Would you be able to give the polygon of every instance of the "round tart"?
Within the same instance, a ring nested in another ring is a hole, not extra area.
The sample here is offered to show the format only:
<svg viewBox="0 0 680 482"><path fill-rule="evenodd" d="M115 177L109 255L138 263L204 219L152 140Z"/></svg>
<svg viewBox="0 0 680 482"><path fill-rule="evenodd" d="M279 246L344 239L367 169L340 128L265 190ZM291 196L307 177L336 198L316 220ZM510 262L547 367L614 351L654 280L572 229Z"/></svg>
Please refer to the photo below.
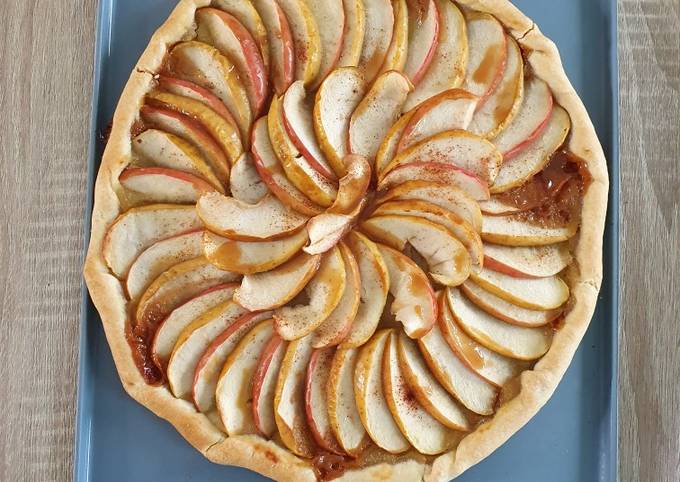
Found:
<svg viewBox="0 0 680 482"><path fill-rule="evenodd" d="M281 481L344 480L446 481L480 461L522 427L551 396L570 362L593 314L601 279L601 255L608 182L605 158L585 109L566 77L556 48L530 20L506 0L183 0L151 39L119 101L96 184L91 241L84 272L125 389L133 398L172 424L197 449L215 463L244 466Z"/></svg>

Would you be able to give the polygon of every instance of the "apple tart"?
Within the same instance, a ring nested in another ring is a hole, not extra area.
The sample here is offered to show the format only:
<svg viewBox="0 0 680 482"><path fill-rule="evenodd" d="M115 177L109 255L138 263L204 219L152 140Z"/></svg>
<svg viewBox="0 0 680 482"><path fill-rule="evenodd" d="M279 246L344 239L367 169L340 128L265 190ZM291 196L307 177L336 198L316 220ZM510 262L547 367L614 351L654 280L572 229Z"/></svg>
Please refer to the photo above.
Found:
<svg viewBox="0 0 680 482"><path fill-rule="evenodd" d="M532 22L506 0L182 0L151 40L120 97L96 184L91 240L85 268L86 281L101 318L124 387L131 396L176 427L193 446L214 462L248 467L277 480L450 480L487 456L527 422L551 396L568 365L592 317L601 280L602 239L608 188L606 161L585 108L564 74L557 49Z"/></svg>

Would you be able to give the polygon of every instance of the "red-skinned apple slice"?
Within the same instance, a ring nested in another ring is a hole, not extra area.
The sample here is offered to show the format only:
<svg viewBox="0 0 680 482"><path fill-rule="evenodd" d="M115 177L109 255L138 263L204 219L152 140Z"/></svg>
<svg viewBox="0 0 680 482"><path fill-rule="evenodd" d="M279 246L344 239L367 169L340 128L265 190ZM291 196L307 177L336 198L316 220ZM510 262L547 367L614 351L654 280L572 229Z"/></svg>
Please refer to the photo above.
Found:
<svg viewBox="0 0 680 482"><path fill-rule="evenodd" d="M457 290L448 288L447 297L450 311L459 327L480 344L502 355L519 360L534 360L539 358L549 350L552 339L552 330L548 328L531 328L521 327L498 320L477 307ZM507 377L515 375L520 371L521 367L508 367ZM496 384L506 378L495 380Z"/></svg>
<svg viewBox="0 0 680 482"><path fill-rule="evenodd" d="M305 394L305 405L307 421L313 437L317 444L322 448L332 453L343 454L342 449L335 438L331 427L329 414L327 408L327 381L335 350L331 348L313 350L306 373Z"/></svg>
<svg viewBox="0 0 680 482"><path fill-rule="evenodd" d="M359 207L354 215L333 214L327 212L319 215L313 218L308 222L307 227L309 238L309 244L302 249L309 254L323 254L336 246L353 226L356 218L363 207L363 202Z"/></svg>
<svg viewBox="0 0 680 482"><path fill-rule="evenodd" d="M254 4L251 0L213 0L212 6L224 11L235 17L247 30L252 36L257 44L266 69L268 72L270 64L270 49L268 31L267 27Z"/></svg>
<svg viewBox="0 0 680 482"><path fill-rule="evenodd" d="M316 88L323 80L335 67L342 52L344 33L345 16L343 0L317 0L310 9L315 19L319 31L321 56L319 70L315 84Z"/></svg>
<svg viewBox="0 0 680 482"><path fill-rule="evenodd" d="M385 215L383 216L373 216L361 224L361 229L373 239L387 244L393 248L402 251L408 243L424 258L428 265L430 276L436 281L447 286L456 286L463 283L468 277L471 265L470 257L466 249L460 241L449 231L445 227L423 218L414 216ZM390 275L392 287L396 288Z"/></svg>
<svg viewBox="0 0 680 482"><path fill-rule="evenodd" d="M469 300L483 310L495 317L508 323L530 328L543 326L555 320L562 314L562 310L558 309L550 311L542 311L527 309L511 303L482 288L471 280L467 280L460 288Z"/></svg>
<svg viewBox="0 0 680 482"><path fill-rule="evenodd" d="M364 38L358 65L364 73L367 82L369 83L375 78L384 62L390 45L394 29L394 11L390 0L382 0L370 1L364 0L363 4L364 8L365 16Z"/></svg>
<svg viewBox="0 0 680 482"><path fill-rule="evenodd" d="M506 191L523 184L547 165L553 153L558 150L565 140L571 127L569 115L562 107L555 105L547 124L540 136L518 153L510 160L504 163L491 189L494 194Z"/></svg>
<svg viewBox="0 0 680 482"><path fill-rule="evenodd" d="M252 135L252 151L254 164L262 180L267 186L282 202L300 213L312 216L321 213L323 209L308 198L289 181L279 160L275 153L269 137L267 117L262 117L255 123Z"/></svg>
<svg viewBox="0 0 680 482"><path fill-rule="evenodd" d="M428 413L413 395L399 364L397 342L397 334L391 331L386 344L383 359L383 388L388 405L393 416L402 433L418 452L428 455L436 455L449 449L457 439L454 432Z"/></svg>
<svg viewBox="0 0 680 482"><path fill-rule="evenodd" d="M229 178L231 195L236 199L245 203L252 204L256 204L266 196L269 190L257 171L251 153L244 153L236 162L232 168Z"/></svg>
<svg viewBox="0 0 680 482"><path fill-rule="evenodd" d="M490 94L495 90L502 78L505 70L507 59L507 42L503 26L493 15L481 12L472 11L466 12L467 24L467 32L469 47L469 54L467 70L465 80L463 85L466 90L479 98L479 106L482 106Z"/></svg>
<svg viewBox="0 0 680 482"><path fill-rule="evenodd" d="M343 4L345 20L343 40L343 43L337 65L339 67L356 67L360 61L365 34L365 13L364 0L343 0Z"/></svg>
<svg viewBox="0 0 680 482"><path fill-rule="evenodd" d="M410 82L403 74L395 71L389 71L379 76L364 98L351 115L348 135L350 152L361 155L370 160L374 160L383 140L399 117L404 102L408 94L412 89Z"/></svg>
<svg viewBox="0 0 680 482"><path fill-rule="evenodd" d="M253 376L252 393L252 399L253 421L258 431L266 438L270 438L275 434L277 429L274 412L274 400L278 376L287 347L286 343L274 332L265 346L258 360L256 370Z"/></svg>
<svg viewBox="0 0 680 482"><path fill-rule="evenodd" d="M487 269L482 269L477 272L472 272L470 277L477 284L486 290L512 303L528 309L548 311L556 309L563 305L569 297L569 289L562 279L557 276L533 279L520 279Z"/></svg>
<svg viewBox="0 0 680 482"><path fill-rule="evenodd" d="M230 365L227 359L246 334L262 321L271 319L271 312L263 313L246 313L213 339L201 356L196 366L193 379L192 396L196 409L203 413L207 413L216 408L216 397L221 397L222 404L219 408L227 433L231 435L254 432L254 427L250 415L250 410L242 410L237 416L242 417L239 422L232 417L231 409L240 402L239 408L248 403L250 391L245 392L245 400L239 400L233 388L242 385L226 384L225 388L218 388L218 383L224 373L229 371ZM233 393L225 393L226 388ZM257 361L258 352L253 363ZM236 374L230 373L231 378ZM250 380L249 376L246 380Z"/></svg>
<svg viewBox="0 0 680 482"><path fill-rule="evenodd" d="M260 113L268 93L268 74L257 44L248 30L232 15L226 12L215 8L205 7L197 10L195 16L197 24L197 39L201 41L212 45L233 62L248 94L249 101L253 112L256 116Z"/></svg>
<svg viewBox="0 0 680 482"><path fill-rule="evenodd" d="M294 42L295 54L295 79L303 81L305 85L312 85L318 77L322 57L319 27L309 6L304 0L277 0L288 21Z"/></svg>
<svg viewBox="0 0 680 482"><path fill-rule="evenodd" d="M386 53L384 61L380 70L381 73L392 70L403 71L406 64L407 58L409 35L409 20L408 9L406 0L394 0L393 5L394 25L390 45Z"/></svg>
<svg viewBox="0 0 680 482"><path fill-rule="evenodd" d="M421 355L415 342L408 338L404 333L400 333L398 340L398 353L401 370L411 392L419 403L435 418L447 427L461 431L468 431L470 426L464 411L452 397L441 385L432 374Z"/></svg>
<svg viewBox="0 0 680 482"><path fill-rule="evenodd" d="M275 391L274 408L276 425L283 442L288 449L295 454L310 459L315 453L315 444L306 420L305 399L305 374L312 354L311 337L309 336L289 343L280 369Z"/></svg>
<svg viewBox="0 0 680 482"><path fill-rule="evenodd" d="M301 230L287 237L271 241L237 241L222 237L209 231L205 231L203 242L204 253L207 259L218 267L241 274L252 274L271 270L291 259L303 247L307 240L307 234L305 230Z"/></svg>
<svg viewBox="0 0 680 482"><path fill-rule="evenodd" d="M360 233L353 231L347 237L345 241L358 264L360 281L360 303L349 333L342 343L342 347L355 347L363 345L374 333L379 322L386 302L390 283L388 269L377 245Z"/></svg>
<svg viewBox="0 0 680 482"><path fill-rule="evenodd" d="M153 244L163 239L198 229L202 226L193 206L185 206L169 204L153 204L145 206L133 208L120 215L110 226L105 237L102 250L105 261L115 275L121 277L126 274L134 261L141 252Z"/></svg>
<svg viewBox="0 0 680 482"><path fill-rule="evenodd" d="M484 250L485 260L484 264L487 268L520 278L536 278L553 276L565 269L572 259L567 243L561 243L552 245L521 247L510 247L492 244L484 244Z"/></svg>
<svg viewBox="0 0 680 482"><path fill-rule="evenodd" d="M305 304L299 304L292 306L286 306L278 309L274 312L275 326L277 332L283 339L290 340L302 338L316 329L331 313L338 305L344 292L346 283L346 270L340 250L336 247L322 257L318 270L306 286L305 290L309 301Z"/></svg>
<svg viewBox="0 0 680 482"><path fill-rule="evenodd" d="M266 29L270 52L270 75L276 94L282 95L293 81L295 72L294 49L294 43L290 26L284 12L275 0L251 0L257 10Z"/></svg>
<svg viewBox="0 0 680 482"><path fill-rule="evenodd" d="M450 89L427 100L416 108L405 128L397 146L397 152L403 151L418 142L445 131L454 130L465 130L471 121L477 104L477 98L462 89Z"/></svg>
<svg viewBox="0 0 680 482"><path fill-rule="evenodd" d="M545 227L528 222L521 214L505 216L483 216L482 239L487 242L511 246L537 246L553 244L568 240L575 235L578 229L578 223L571 222L565 226Z"/></svg>
<svg viewBox="0 0 680 482"><path fill-rule="evenodd" d="M468 49L465 20L461 12L455 4L447 0L434 0L439 14L439 33L438 42L428 68L414 90L409 96L404 106L404 110L409 110L427 99L436 95L446 90L458 87L464 78L467 63Z"/></svg>
<svg viewBox="0 0 680 482"><path fill-rule="evenodd" d="M356 364L354 376L354 387L357 406L362 422L367 432L376 445L388 452L396 454L402 453L410 448L410 444L402 434L391 413L385 397L382 376L383 367L382 362L386 344L392 330L383 330L376 333L367 344L361 348Z"/></svg>
<svg viewBox="0 0 680 482"><path fill-rule="evenodd" d="M262 273L253 274L244 276L239 287L234 294L234 300L250 311L254 311L274 309L284 305L302 291L318 269L321 257L320 255L311 256L305 253L301 253L292 259L276 268Z"/></svg>
<svg viewBox="0 0 680 482"><path fill-rule="evenodd" d="M375 172L378 173L382 171L393 159L397 152L399 142L407 126L417 109L412 109L401 116L390 128L381 143L376 155L374 167Z"/></svg>
<svg viewBox="0 0 680 482"><path fill-rule="evenodd" d="M264 320L248 332L228 356L221 371L214 395L220 417L228 435L232 436L237 435L255 433L258 429L255 423L251 400L252 391L251 387L254 383L259 361L262 354L273 334L273 325L271 320ZM243 387L247 389L235 389L235 387Z"/></svg>
<svg viewBox="0 0 680 482"><path fill-rule="evenodd" d="M184 204L195 203L202 194L212 192L219 194L213 186L198 176L181 171L155 167L146 168L126 168L119 177L120 183L127 189L134 192L137 197L147 202Z"/></svg>
<svg viewBox="0 0 680 482"><path fill-rule="evenodd" d="M408 48L408 54L406 63L404 68L404 72L414 85L418 85L428 70L433 59L439 43L440 16L437 4L434 0L427 1L427 7L424 19L420 12L413 8L409 9Z"/></svg>

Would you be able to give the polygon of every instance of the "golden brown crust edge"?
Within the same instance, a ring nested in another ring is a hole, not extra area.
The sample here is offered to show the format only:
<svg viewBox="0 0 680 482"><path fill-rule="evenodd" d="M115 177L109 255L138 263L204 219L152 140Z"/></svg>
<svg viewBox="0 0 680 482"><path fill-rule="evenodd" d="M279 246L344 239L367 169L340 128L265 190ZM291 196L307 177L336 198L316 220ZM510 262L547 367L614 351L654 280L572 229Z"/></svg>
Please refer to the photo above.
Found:
<svg viewBox="0 0 680 482"><path fill-rule="evenodd" d="M338 480L411 480L444 481L457 476L486 457L531 419L551 396L569 364L587 328L593 313L602 277L602 243L608 191L608 177L605 157L585 108L564 73L557 48L532 22L507 0L459 0L459 4L495 15L530 53L527 59L537 75L549 84L557 100L571 114L572 131L569 149L587 161L593 180L584 198L581 229L575 250L575 263L570 269L569 280L574 302L561 330L557 333L550 349L533 370L522 375L519 394L500 408L493 418L463 440L456 450L438 457L431 466L413 461L403 461L396 465L382 464L348 472ZM118 176L130 160L130 130L137 117L144 95L152 86L151 73L159 68L168 48L193 30L195 9L209 4L211 0L182 0L167 20L152 37L121 95L114 117L113 127L96 181L91 238L84 270L85 278L93 301L100 314L118 372L127 393L137 401L168 421L197 449L213 462L245 467L281 481L314 481L316 477L310 464L277 445L256 436L225 437L204 415L196 412L190 403L174 398L165 387L152 387L146 384L136 368L124 332L127 317L125 297L120 282L110 273L102 255L102 245L106 229L121 212L116 192Z"/></svg>

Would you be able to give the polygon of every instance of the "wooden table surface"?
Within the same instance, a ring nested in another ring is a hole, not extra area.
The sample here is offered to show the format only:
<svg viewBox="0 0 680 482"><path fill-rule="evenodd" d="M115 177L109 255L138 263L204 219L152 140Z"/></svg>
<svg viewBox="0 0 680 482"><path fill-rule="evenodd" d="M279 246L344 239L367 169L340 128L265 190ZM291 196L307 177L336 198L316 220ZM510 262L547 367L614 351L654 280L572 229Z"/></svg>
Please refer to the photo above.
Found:
<svg viewBox="0 0 680 482"><path fill-rule="evenodd" d="M4 199L0 213L0 482L71 480L78 352L77 348L83 252L82 240L86 192L86 160L96 2L89 0L2 0L0 61L0 186ZM619 0L621 191L621 213L620 422L620 481L677 482L680 478L680 223L680 0Z"/></svg>

